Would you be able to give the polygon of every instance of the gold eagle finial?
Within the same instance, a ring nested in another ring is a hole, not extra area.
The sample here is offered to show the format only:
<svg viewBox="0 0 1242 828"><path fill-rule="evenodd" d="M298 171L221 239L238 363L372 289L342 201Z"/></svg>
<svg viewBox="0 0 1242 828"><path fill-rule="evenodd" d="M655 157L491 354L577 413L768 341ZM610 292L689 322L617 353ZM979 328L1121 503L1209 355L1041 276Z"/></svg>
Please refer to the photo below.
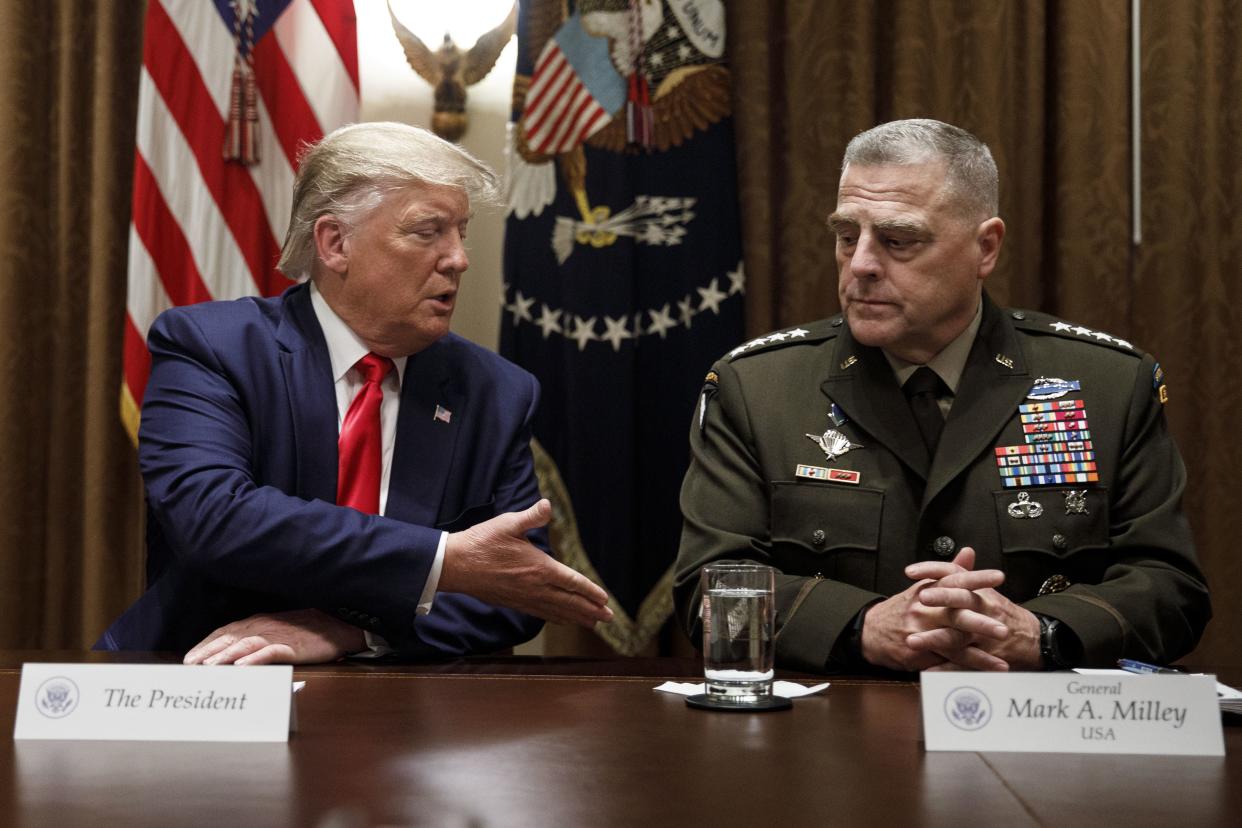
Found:
<svg viewBox="0 0 1242 828"><path fill-rule="evenodd" d="M462 51L447 32L441 45L435 52L396 18L389 0L388 7L394 30L404 50L407 61L413 70L434 88L432 131L447 140L455 141L463 135L468 125L466 110L467 87L480 81L489 73L516 30L518 4L515 0L505 20L479 38L469 50Z"/></svg>

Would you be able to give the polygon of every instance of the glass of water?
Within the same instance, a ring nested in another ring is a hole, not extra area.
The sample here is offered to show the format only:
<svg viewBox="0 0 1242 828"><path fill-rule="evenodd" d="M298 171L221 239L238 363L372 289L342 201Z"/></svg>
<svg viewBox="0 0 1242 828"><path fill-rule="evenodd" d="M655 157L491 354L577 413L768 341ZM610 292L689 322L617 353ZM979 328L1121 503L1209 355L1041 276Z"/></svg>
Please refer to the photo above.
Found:
<svg viewBox="0 0 1242 828"><path fill-rule="evenodd" d="M774 598L775 572L770 566L752 563L715 563L704 566L701 571L702 615L704 666L707 697L742 703L770 699L774 667Z"/></svg>

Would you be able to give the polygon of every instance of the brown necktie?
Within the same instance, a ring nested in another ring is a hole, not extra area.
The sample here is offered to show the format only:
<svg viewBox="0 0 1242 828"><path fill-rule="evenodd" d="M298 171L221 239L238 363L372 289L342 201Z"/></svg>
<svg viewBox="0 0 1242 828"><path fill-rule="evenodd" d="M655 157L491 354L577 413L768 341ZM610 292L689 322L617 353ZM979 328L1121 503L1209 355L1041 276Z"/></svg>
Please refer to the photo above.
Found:
<svg viewBox="0 0 1242 828"><path fill-rule="evenodd" d="M930 456L934 457L940 436L944 426L944 417L937 400L938 396L948 392L948 388L940 377L930 368L924 366L917 369L904 384L902 388L924 441Z"/></svg>

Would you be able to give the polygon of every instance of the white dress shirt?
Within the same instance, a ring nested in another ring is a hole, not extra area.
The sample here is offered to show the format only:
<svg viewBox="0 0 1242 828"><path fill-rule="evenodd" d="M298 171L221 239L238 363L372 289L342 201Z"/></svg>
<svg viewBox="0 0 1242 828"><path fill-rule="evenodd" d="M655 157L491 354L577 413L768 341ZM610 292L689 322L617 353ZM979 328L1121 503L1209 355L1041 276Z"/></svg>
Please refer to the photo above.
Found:
<svg viewBox="0 0 1242 828"><path fill-rule="evenodd" d="M362 341L331 308L312 281L310 288L312 306L325 337L329 353L338 409L338 433L351 403L364 384L362 373L352 367L370 351ZM382 383L383 397L380 413L382 440L382 460L379 503L379 514L385 515L403 379L408 357L392 358L396 370L388 372ZM430 613L443 564L448 533L442 531L435 558L419 600L417 611L420 615ZM373 635L367 633L368 646L372 646Z"/></svg>

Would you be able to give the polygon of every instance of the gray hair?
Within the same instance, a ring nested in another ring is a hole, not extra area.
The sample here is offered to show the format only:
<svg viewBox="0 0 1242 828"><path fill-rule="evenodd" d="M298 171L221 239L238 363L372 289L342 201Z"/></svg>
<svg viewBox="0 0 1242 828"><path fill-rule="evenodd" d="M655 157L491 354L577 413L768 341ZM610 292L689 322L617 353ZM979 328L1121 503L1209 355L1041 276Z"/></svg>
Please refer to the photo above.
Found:
<svg viewBox="0 0 1242 828"><path fill-rule="evenodd" d="M962 213L972 218L984 219L997 216L999 208L997 168L988 147L971 133L958 127L932 119L907 119L882 124L857 135L848 143L843 160L842 173L850 163L862 166L911 165L940 160L946 163L946 185Z"/></svg>
<svg viewBox="0 0 1242 828"><path fill-rule="evenodd" d="M395 122L367 122L340 127L304 151L294 185L291 217L277 267L287 276L297 280L309 275L315 255L314 224L322 215L335 215L351 231L392 191L419 184L452 187L465 191L472 205L500 202L500 180L489 166L460 147L417 127Z"/></svg>

